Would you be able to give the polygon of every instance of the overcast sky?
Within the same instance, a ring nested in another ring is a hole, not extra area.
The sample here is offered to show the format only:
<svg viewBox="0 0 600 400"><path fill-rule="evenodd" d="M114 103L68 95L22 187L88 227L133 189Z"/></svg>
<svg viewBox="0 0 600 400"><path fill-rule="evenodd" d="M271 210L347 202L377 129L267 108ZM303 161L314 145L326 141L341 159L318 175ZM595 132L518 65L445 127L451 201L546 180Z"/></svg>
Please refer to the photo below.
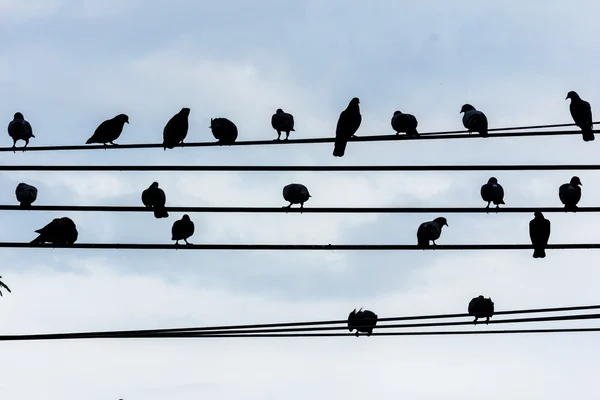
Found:
<svg viewBox="0 0 600 400"><path fill-rule="evenodd" d="M334 136L336 119L352 97L360 97L363 122L358 135L389 134L392 112L398 110L416 115L420 131L462 129L460 107L467 102L486 113L491 127L572 122L564 96L572 89L599 109L598 39L599 5L592 1L510 0L499 2L465 1L328 1L222 0L217 2L117 0L0 0L0 110L6 126L18 110L31 122L36 136L29 145L83 144L101 121L125 112L131 119L117 143L161 143L164 124L183 107L191 108L189 142L214 140L208 127L211 117L226 117L237 123L240 140L276 138L269 119L278 107L294 114L297 123L291 138ZM600 303L598 252L549 250L547 259L532 259L532 251L424 252L243 252L1 249L0 273L13 292L0 298L0 334L159 328L345 318L352 309L364 306L383 317L465 312L470 299L480 294L492 297L498 310ZM595 373L600 352L595 334L359 338L99 340L0 343L0 396L1 400L326 399L404 398L417 399L533 399L598 398ZM141 205L140 192L158 180L170 206L283 206L282 186L294 182L304 183L313 195L305 207L396 206L485 207L478 190L493 175L504 185L506 206L560 206L558 187L576 173L584 184L580 206L595 206L600 191L595 172L481 172L281 173L26 172L0 174L0 204L16 204L14 189L22 181L38 187L38 205ZM598 142L584 143L579 135L555 137L349 143L344 158L332 157L333 144L54 152L2 153L1 164L136 164L277 165L598 163ZM441 215L190 214L197 229L191 243L415 244L418 224ZM69 215L77 224L80 242L170 243L171 225L182 213L159 220L147 213L3 212L0 240L28 242L53 218ZM450 214L439 244L528 243L529 214ZM552 224L551 243L599 242L598 216L590 214L546 214ZM7 133L0 145L13 145ZM579 322L561 326L594 326Z"/></svg>

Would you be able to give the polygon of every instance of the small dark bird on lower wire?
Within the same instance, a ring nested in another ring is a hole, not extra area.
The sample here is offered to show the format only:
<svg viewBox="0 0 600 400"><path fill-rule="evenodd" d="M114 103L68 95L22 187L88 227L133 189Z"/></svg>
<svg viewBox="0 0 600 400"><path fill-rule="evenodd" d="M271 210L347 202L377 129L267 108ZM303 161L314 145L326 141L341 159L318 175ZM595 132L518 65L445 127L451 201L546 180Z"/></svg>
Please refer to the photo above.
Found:
<svg viewBox="0 0 600 400"><path fill-rule="evenodd" d="M476 324L479 318L486 318L486 324L488 324L489 320L494 314L494 304L491 298L485 298L481 295L469 301L468 310L469 315L476 317L473 322Z"/></svg>

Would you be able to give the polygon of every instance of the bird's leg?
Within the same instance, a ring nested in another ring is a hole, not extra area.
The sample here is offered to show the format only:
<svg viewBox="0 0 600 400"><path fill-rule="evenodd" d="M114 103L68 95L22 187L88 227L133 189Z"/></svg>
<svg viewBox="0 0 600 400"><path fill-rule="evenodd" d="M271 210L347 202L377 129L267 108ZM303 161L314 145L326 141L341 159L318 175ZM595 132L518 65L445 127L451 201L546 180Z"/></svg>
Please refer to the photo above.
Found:
<svg viewBox="0 0 600 400"><path fill-rule="evenodd" d="M359 337L359 331L357 330L355 334L356 337Z"/></svg>
<svg viewBox="0 0 600 400"><path fill-rule="evenodd" d="M499 205L498 203L495 208L496 208L496 215L498 213Z"/></svg>
<svg viewBox="0 0 600 400"><path fill-rule="evenodd" d="M288 132L290 131L286 132L286 136L285 140L288 140L289 138L289 136L290 132Z"/></svg>
<svg viewBox="0 0 600 400"><path fill-rule="evenodd" d="M486 325L490 324L489 323L489 315L486 319Z"/></svg>
<svg viewBox="0 0 600 400"><path fill-rule="evenodd" d="M190 243L186 240L188 239L184 239L184 240L187 246L188 245L189 246L193 244L191 243Z"/></svg>
<svg viewBox="0 0 600 400"><path fill-rule="evenodd" d="M300 208L301 209L300 213L302 214L303 206L304 203L301 203Z"/></svg>
<svg viewBox="0 0 600 400"><path fill-rule="evenodd" d="M179 240L180 239L176 240L175 246L179 246Z"/></svg>
<svg viewBox="0 0 600 400"><path fill-rule="evenodd" d="M433 241L432 239L432 247L433 247L437 246L434 239Z"/></svg>
<svg viewBox="0 0 600 400"><path fill-rule="evenodd" d="M281 133L282 132L278 130L277 132L278 136L276 140L275 138L275 141L279 141L280 139Z"/></svg>
<svg viewBox="0 0 600 400"><path fill-rule="evenodd" d="M473 322L476 326L478 318L479 317L475 317L474 321Z"/></svg>
<svg viewBox="0 0 600 400"><path fill-rule="evenodd" d="M119 144L112 142L114 141L109 142L113 145L115 145L115 146Z"/></svg>

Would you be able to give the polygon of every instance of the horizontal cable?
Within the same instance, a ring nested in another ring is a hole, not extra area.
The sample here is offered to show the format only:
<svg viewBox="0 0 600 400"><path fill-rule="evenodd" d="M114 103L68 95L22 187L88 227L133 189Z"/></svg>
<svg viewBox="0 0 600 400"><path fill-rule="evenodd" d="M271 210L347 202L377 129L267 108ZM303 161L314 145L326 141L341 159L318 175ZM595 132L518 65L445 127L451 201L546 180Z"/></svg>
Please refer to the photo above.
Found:
<svg viewBox="0 0 600 400"><path fill-rule="evenodd" d="M50 248L83 249L151 250L212 250L277 251L296 251L319 250L332 251L336 250L351 251L369 251L432 250L526 250L532 250L533 246L529 244L490 244L436 245L425 249L416 245L303 245L281 244L195 244L185 245L165 244L104 243L77 243L70 245L60 245L14 242L0 242L0 248ZM546 249L600 249L600 243L591 243L589 244L548 244Z"/></svg>
<svg viewBox="0 0 600 400"><path fill-rule="evenodd" d="M382 135L360 136L350 138L349 142L368 142L414 140L453 139L460 139L473 138L488 139L494 137L523 137L546 136L569 135L581 134L581 130L561 130L559 131L542 131L518 132L514 133L508 132L488 134L485 138L478 134L461 134L449 135L455 131L425 133L418 137L411 137L404 135ZM328 138L313 138L282 140L276 141L271 139L267 140L236 141L232 144L224 145L216 141L208 142L191 142L176 146L176 148L183 147L243 146L258 145L278 145L301 144L324 143L332 143L336 140L333 136ZM35 146L19 147L15 149L18 151L54 151L77 150L120 149L127 149L158 148L163 149L162 143L153 143L151 144L136 144L100 145L81 145ZM1 147L0 152L12 152L16 150L11 147ZM593 133L600 133L600 130L594 130Z"/></svg>
<svg viewBox="0 0 600 400"><path fill-rule="evenodd" d="M492 214L499 213L533 213L537 211L548 213L566 213L564 207L504 207L496 208L492 206L488 209L484 207L381 207L350 207L344 208L338 207L328 208L310 207L300 208L299 206L291 208L283 207L173 207L166 207L167 211L174 212L205 213L301 213L305 214L316 213L434 213L488 213ZM93 212L153 212L153 209L141 206L58 206L34 205L26 209L16 205L0 205L0 211L70 211ZM579 207L576 212L600 212L600 207Z"/></svg>
<svg viewBox="0 0 600 400"><path fill-rule="evenodd" d="M422 165L418 166L412 165L352 166L261 166L223 166L201 165L74 165L0 165L0 171L214 171L245 171L264 172L287 171L361 171L365 172L374 171L501 171L533 171L582 170L600 170L600 165L564 165Z"/></svg>

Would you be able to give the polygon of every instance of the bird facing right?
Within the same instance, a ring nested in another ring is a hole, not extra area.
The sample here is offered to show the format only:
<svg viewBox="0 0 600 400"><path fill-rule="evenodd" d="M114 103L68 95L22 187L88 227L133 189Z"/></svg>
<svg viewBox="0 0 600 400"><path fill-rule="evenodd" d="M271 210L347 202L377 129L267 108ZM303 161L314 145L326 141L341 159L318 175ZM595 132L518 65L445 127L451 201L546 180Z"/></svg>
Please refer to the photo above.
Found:
<svg viewBox="0 0 600 400"><path fill-rule="evenodd" d="M360 101L356 96L349 103L346 109L342 111L339 117L336 128L336 136L335 138L333 156L336 157L343 157L344 155L348 140L355 135L361 124L362 118L359 105Z"/></svg>
<svg viewBox="0 0 600 400"><path fill-rule="evenodd" d="M549 220L545 218L541 212L537 211L534 214L534 219L531 220L529 224L529 233L532 245L534 246L533 258L545 258L546 256L545 250L547 246L551 230L551 224Z"/></svg>
<svg viewBox="0 0 600 400"><path fill-rule="evenodd" d="M500 204L506 204L503 200L504 196L504 191L502 186L498 182L497 178L493 177L490 177L487 183L482 186L480 191L482 199L488 203L485 209L488 209L492 201L498 209Z"/></svg>
<svg viewBox="0 0 600 400"><path fill-rule="evenodd" d="M302 210L304 202L308 201L311 196L306 186L296 183L292 183L285 186L282 192L284 200L288 201L290 204L282 208L291 208L292 204L300 204L300 207Z"/></svg>
<svg viewBox="0 0 600 400"><path fill-rule="evenodd" d="M569 91L565 100L571 99L570 108L570 112L575 124L581 128L583 140L586 142L595 140L593 129L593 123L591 106L589 102L582 100L578 94L574 91Z"/></svg>
<svg viewBox="0 0 600 400"><path fill-rule="evenodd" d="M462 120L464 127L468 129L469 133L474 132L478 132L481 136L488 137L488 121L486 116L482 111L477 110L470 104L464 104L461 109L460 113L464 113Z"/></svg>
<svg viewBox="0 0 600 400"><path fill-rule="evenodd" d="M33 133L32 128L29 122L25 120L23 114L19 112L15 112L13 120L8 124L8 132L9 136L13 139L13 152L16 152L16 143L19 139L25 141L25 146L23 147L23 151L27 147L30 138L35 138Z"/></svg>
<svg viewBox="0 0 600 400"><path fill-rule="evenodd" d="M398 136L400 132L406 133L410 137L419 137L417 129L418 123L417 119L413 115L409 114L402 113L401 111L395 111L391 120L391 125Z"/></svg>
<svg viewBox="0 0 600 400"><path fill-rule="evenodd" d="M441 235L443 226L448 226L446 218L442 217L438 217L432 221L424 222L418 227L417 234L418 243L416 244L420 247L425 248L429 247L429 242L432 241L434 246L436 245L435 240L439 239Z"/></svg>
<svg viewBox="0 0 600 400"><path fill-rule="evenodd" d="M369 310L362 310L362 308L357 312L355 308L348 316L348 328L350 332L356 330L355 336L358 337L360 332L367 333L367 336L370 336L376 326L378 320L378 316L373 312Z"/></svg>
<svg viewBox="0 0 600 400"><path fill-rule="evenodd" d="M577 208L577 205L581 198L582 194L581 188L582 184L579 177L573 176L569 183L562 184L559 188L559 198L564 206L565 210L575 212Z"/></svg>
<svg viewBox="0 0 600 400"><path fill-rule="evenodd" d="M195 227L193 222L187 214L184 214L181 220L174 221L172 228L172 240L176 240L175 246L179 245L179 240L184 240L187 245L192 244L187 241L188 237L189 238L193 235Z"/></svg>
<svg viewBox="0 0 600 400"><path fill-rule="evenodd" d="M486 325L489 321L490 317L492 317L494 313L494 304L491 298L485 298L482 294L477 297L472 299L469 303L468 307L468 311L469 315L476 317L473 323L477 323L478 318L486 318Z"/></svg>
<svg viewBox="0 0 600 400"><path fill-rule="evenodd" d="M106 146L108 142L113 145L118 145L113 141L119 138L122 132L125 123L129 124L129 117L125 114L119 114L113 118L103 121L96 129L94 133L86 142L86 144L98 143Z"/></svg>
<svg viewBox="0 0 600 400"><path fill-rule="evenodd" d="M186 108L184 107L168 121L163 130L163 146L165 151L167 148L172 149L179 144L183 145L183 140L187 137L189 126L188 118L190 114L190 108Z"/></svg>
<svg viewBox="0 0 600 400"><path fill-rule="evenodd" d="M165 207L166 201L166 195L164 191L160 188L158 182L153 182L148 188L143 191L141 196L142 202L146 207L153 209L155 218L167 218L169 215Z"/></svg>
<svg viewBox="0 0 600 400"><path fill-rule="evenodd" d="M288 140L289 135L291 131L295 131L294 126L294 118L292 114L284 112L282 109L277 109L275 114L273 114L271 121L271 125L277 132L278 136L276 140L280 140L281 132L285 132L286 136L284 140Z"/></svg>

